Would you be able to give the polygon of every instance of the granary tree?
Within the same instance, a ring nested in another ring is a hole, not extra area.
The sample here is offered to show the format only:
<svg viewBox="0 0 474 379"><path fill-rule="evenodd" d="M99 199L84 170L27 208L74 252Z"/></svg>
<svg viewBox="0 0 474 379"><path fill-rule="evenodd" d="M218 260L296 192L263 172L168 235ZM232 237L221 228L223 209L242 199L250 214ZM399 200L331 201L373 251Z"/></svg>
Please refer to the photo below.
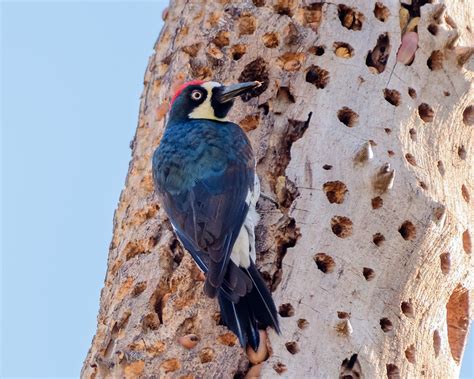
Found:
<svg viewBox="0 0 474 379"><path fill-rule="evenodd" d="M474 161L472 148L474 131L472 35L470 25L474 12L469 2L407 0L405 4L395 0L322 2L288 0L200 1L174 0L163 14L165 23L146 70L137 130L131 146L132 156L125 186L116 211L105 284L101 294L97 331L81 372L84 378L126 377L227 378L247 376L316 378L457 377L470 320L469 292L474 288L472 246ZM193 78L229 83L258 80L264 84L236 102L230 116L246 131L253 145L264 195L257 205L262 218L257 228L257 265L272 292L280 315L281 335L268 330L268 357L249 357L231 332L221 324L216 301L203 296L203 276L177 239L155 195L151 171L151 156L163 133L170 98L178 85Z"/></svg>

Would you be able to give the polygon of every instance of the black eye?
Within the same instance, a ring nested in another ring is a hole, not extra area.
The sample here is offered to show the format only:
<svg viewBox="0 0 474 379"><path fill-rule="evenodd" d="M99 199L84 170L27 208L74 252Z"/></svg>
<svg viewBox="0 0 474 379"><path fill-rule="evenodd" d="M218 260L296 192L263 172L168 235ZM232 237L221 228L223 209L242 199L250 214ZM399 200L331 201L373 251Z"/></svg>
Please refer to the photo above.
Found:
<svg viewBox="0 0 474 379"><path fill-rule="evenodd" d="M193 90L191 94L191 98L194 100L199 100L201 99L203 95L202 94L199 90Z"/></svg>

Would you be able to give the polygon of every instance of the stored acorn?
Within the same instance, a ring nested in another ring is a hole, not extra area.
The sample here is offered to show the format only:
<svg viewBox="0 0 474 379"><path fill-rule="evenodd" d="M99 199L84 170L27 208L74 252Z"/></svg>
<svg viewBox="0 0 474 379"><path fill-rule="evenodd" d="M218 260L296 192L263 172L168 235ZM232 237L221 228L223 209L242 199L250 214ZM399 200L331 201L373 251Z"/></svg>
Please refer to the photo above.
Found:
<svg viewBox="0 0 474 379"><path fill-rule="evenodd" d="M259 364L252 366L247 373L245 377L245 379L249 379L260 378L261 368L262 370L262 364Z"/></svg>
<svg viewBox="0 0 474 379"><path fill-rule="evenodd" d="M258 364L264 361L268 358L267 337L267 335L265 331L261 330L259 332L260 339L260 343L256 352L251 346L247 346L246 350L249 361L253 364Z"/></svg>
<svg viewBox="0 0 474 379"><path fill-rule="evenodd" d="M179 343L184 347L188 349L192 349L193 348L197 345L199 341L199 337L197 335L193 334L187 334L189 335L182 336L178 338L178 343Z"/></svg>
<svg viewBox="0 0 474 379"><path fill-rule="evenodd" d="M373 183L373 188L376 193L382 194L391 189L393 186L395 174L395 170L391 168L390 163L385 163L377 172L374 176Z"/></svg>
<svg viewBox="0 0 474 379"><path fill-rule="evenodd" d="M369 140L367 142L363 144L354 157L353 162L354 160L354 165L359 166L364 164L369 160L371 160L374 156L372 148L372 144Z"/></svg>

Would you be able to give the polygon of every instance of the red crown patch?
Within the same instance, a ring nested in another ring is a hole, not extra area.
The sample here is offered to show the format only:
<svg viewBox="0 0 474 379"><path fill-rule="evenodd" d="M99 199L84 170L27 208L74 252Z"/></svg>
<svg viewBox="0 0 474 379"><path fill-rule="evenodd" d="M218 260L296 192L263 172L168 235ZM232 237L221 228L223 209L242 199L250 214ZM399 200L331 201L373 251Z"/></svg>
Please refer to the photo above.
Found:
<svg viewBox="0 0 474 379"><path fill-rule="evenodd" d="M189 81L181 85L175 93L172 98L170 102L170 108L176 99L182 92L185 89L189 86L194 85L200 85L204 83L206 81L200 80L192 80L194 81Z"/></svg>

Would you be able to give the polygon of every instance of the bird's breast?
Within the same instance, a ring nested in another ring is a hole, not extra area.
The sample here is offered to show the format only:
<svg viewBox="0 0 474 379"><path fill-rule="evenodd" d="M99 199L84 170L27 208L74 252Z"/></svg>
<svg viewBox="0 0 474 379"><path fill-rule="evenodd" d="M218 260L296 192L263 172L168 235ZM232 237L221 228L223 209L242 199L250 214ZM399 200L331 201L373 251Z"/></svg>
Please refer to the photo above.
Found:
<svg viewBox="0 0 474 379"><path fill-rule="evenodd" d="M197 122L193 120L182 125L173 125L167 129L160 144L153 157L153 168L156 185L164 190L173 193L179 192L184 189L192 187L197 180L221 175L228 169L235 165L246 165L254 158L248 152L249 148L248 140L237 125L228 123L236 126L238 130L216 122L208 121Z"/></svg>

